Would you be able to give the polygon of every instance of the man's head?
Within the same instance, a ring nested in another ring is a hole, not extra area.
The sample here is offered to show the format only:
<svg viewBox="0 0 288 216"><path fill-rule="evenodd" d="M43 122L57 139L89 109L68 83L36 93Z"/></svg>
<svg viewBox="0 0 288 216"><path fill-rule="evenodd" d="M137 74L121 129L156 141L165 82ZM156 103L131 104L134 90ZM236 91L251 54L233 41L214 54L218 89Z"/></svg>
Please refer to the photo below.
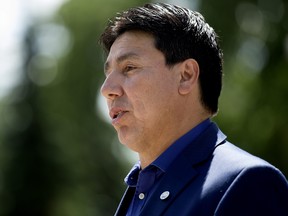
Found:
<svg viewBox="0 0 288 216"><path fill-rule="evenodd" d="M106 79L102 86L101 91L106 98L113 126L117 131L120 142L139 153L142 165L144 157L148 162L154 159L178 138L205 119L216 113L219 95L221 89L222 67L221 53L216 42L216 36L212 28L206 23L200 14L181 7L165 4L148 4L143 7L134 8L123 12L110 23L102 35L100 41L108 54L105 66Z"/></svg>
<svg viewBox="0 0 288 216"><path fill-rule="evenodd" d="M133 30L138 30L152 34L155 40L155 47L164 54L167 66L172 66L176 63L178 63L190 58L195 59L199 65L200 71L199 79L201 94L201 101L206 109L213 114L216 114L218 109L218 99L221 91L222 83L222 53L217 41L217 36L213 29L205 21L203 17L200 13L181 7L173 5L161 3L155 4L147 4L142 7L133 8L121 13L112 21L109 24L100 38L100 42L108 53L112 45L117 38L125 32Z"/></svg>

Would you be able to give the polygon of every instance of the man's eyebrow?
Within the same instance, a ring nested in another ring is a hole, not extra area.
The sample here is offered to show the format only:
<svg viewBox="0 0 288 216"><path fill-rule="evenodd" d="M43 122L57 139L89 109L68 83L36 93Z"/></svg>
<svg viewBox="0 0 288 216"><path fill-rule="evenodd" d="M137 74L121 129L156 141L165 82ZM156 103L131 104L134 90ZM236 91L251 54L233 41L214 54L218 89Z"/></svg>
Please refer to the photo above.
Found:
<svg viewBox="0 0 288 216"><path fill-rule="evenodd" d="M124 54L119 56L116 60L117 63L119 64L124 61L128 59L139 59L139 55L137 53L133 52L129 52ZM104 73L106 74L107 72L110 68L110 62L108 61L106 61L104 65Z"/></svg>

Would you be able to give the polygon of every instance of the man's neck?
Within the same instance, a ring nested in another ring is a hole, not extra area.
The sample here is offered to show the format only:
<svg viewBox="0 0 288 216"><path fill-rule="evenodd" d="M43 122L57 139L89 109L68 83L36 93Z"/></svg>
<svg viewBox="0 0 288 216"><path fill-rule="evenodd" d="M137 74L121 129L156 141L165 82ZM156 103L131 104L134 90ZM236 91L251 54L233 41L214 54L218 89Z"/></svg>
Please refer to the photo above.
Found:
<svg viewBox="0 0 288 216"><path fill-rule="evenodd" d="M158 141L157 145L153 145L152 144L153 148L147 149L139 154L139 158L141 166L141 169L143 169L149 165L155 160L169 147L178 139L188 132L189 131L198 125L202 122L211 117L211 115L207 115L204 117L203 115L203 118L199 118L198 121L193 121L193 123L190 123L190 126L179 128L178 129L173 131L173 135L172 137L172 133L166 135L166 139L165 142L162 138L162 143ZM156 139L155 142L157 142Z"/></svg>

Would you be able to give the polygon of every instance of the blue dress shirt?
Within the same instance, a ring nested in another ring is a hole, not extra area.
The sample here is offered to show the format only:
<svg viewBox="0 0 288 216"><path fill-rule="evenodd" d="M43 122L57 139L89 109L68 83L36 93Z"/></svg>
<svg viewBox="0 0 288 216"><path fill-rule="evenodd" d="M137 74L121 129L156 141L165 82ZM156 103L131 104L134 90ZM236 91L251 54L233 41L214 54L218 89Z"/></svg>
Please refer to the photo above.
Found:
<svg viewBox="0 0 288 216"><path fill-rule="evenodd" d="M140 162L136 163L128 174L125 179L125 183L130 187L136 187L135 193L126 215L129 216L134 216L139 215L140 212L147 199L158 183L161 176L165 174L166 171L170 165L186 147L198 137L211 123L210 119L207 119L195 127L176 141L168 148L153 162L148 166L145 169L141 170Z"/></svg>

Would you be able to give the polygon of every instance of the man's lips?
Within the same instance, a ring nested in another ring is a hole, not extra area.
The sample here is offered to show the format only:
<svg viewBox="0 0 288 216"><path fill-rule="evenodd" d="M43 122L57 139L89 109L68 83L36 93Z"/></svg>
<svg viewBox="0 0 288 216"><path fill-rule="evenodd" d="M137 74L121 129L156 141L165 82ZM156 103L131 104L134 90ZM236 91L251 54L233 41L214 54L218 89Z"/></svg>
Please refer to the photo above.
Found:
<svg viewBox="0 0 288 216"><path fill-rule="evenodd" d="M110 110L109 114L111 119L112 119L112 124L116 124L123 116L124 114L125 116L125 112L126 113L129 111L122 109L124 108L119 108L115 107L111 109Z"/></svg>

